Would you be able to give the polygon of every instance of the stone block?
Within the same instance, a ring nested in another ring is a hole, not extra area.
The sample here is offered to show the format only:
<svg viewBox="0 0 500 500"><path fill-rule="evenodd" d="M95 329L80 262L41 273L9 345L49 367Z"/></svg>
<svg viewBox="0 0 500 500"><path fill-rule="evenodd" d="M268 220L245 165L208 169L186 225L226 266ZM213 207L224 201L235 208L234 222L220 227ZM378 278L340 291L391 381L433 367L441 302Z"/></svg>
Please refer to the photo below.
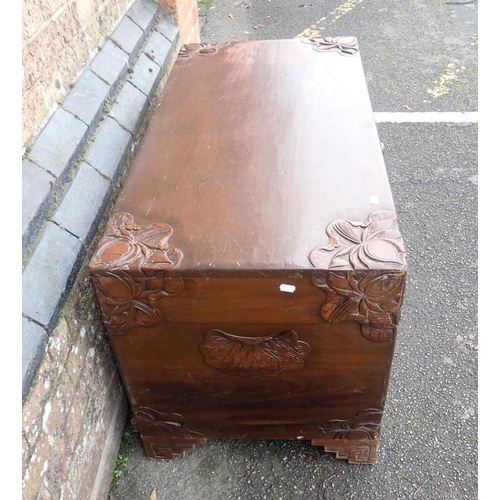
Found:
<svg viewBox="0 0 500 500"><path fill-rule="evenodd" d="M131 133L118 124L113 118L106 116L99 126L96 132L94 141L90 144L84 159L88 163L104 175L115 181L127 159L129 154L132 141L132 137Z"/></svg>
<svg viewBox="0 0 500 500"><path fill-rule="evenodd" d="M151 35L146 44L143 50L145 55L154 61L164 70L167 65L169 60L172 55L174 46L170 40L169 40L159 32L155 30Z"/></svg>
<svg viewBox="0 0 500 500"><path fill-rule="evenodd" d="M58 108L31 148L28 158L35 163L54 175L60 182L74 164L78 156L81 152L89 134L89 127L70 113L62 108Z"/></svg>
<svg viewBox="0 0 500 500"><path fill-rule="evenodd" d="M118 94L114 105L109 114L128 130L135 135L146 113L148 106L148 97L129 82L125 82L123 87Z"/></svg>
<svg viewBox="0 0 500 500"><path fill-rule="evenodd" d="M23 160L22 165L22 241L23 251L27 248L36 232L40 226L52 203L54 198L54 193L52 189L55 179L55 177L28 160Z"/></svg>
<svg viewBox="0 0 500 500"><path fill-rule="evenodd" d="M94 235L111 194L112 189L110 181L104 177L92 167L85 162L81 162L76 175L63 200L58 209L52 218L57 224L88 244Z"/></svg>
<svg viewBox="0 0 500 500"><path fill-rule="evenodd" d="M144 31L134 22L129 17L124 17L111 36L111 39L124 51L132 57L136 54L142 43L145 37Z"/></svg>
<svg viewBox="0 0 500 500"><path fill-rule="evenodd" d="M128 66L128 55L110 40L109 39L90 64L91 70L111 86L111 93L113 93L116 89L126 73Z"/></svg>
<svg viewBox="0 0 500 500"><path fill-rule="evenodd" d="M86 70L78 80L76 84L65 99L62 105L63 108L75 115L88 125L90 129L94 129L103 112L104 105L110 93L111 87L90 70Z"/></svg>
<svg viewBox="0 0 500 500"><path fill-rule="evenodd" d="M151 2L144 2L139 0L134 3L127 12L126 16L131 19L145 31L148 31L153 23L156 12L158 10L158 6L156 6L156 10L152 10L155 8Z"/></svg>
<svg viewBox="0 0 500 500"><path fill-rule="evenodd" d="M43 357L44 351L47 341L47 333L42 327L35 323L22 317L22 397L25 398L31 386L34 377L37 371Z"/></svg>
<svg viewBox="0 0 500 500"><path fill-rule="evenodd" d="M156 63L152 61L149 57L142 53L137 60L132 71L126 79L145 94L150 97L154 91L162 74L161 67Z"/></svg>
<svg viewBox="0 0 500 500"><path fill-rule="evenodd" d="M48 222L31 257L22 275L23 300L22 305L22 312L27 316L35 320L49 330L53 329L81 265L85 251L81 242L75 237L52 222Z"/></svg>
<svg viewBox="0 0 500 500"><path fill-rule="evenodd" d="M175 45L178 40L180 35L179 28L172 23L166 16L162 15L159 20L156 26L156 30L166 37L170 41Z"/></svg>

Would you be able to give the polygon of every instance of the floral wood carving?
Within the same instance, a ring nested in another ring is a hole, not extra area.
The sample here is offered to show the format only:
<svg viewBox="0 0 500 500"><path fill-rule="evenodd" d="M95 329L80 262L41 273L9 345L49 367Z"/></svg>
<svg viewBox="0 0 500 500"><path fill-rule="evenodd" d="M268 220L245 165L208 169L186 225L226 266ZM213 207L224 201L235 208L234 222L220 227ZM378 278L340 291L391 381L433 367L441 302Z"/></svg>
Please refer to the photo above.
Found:
<svg viewBox="0 0 500 500"><path fill-rule="evenodd" d="M109 270L139 268L172 269L180 264L183 258L183 254L180 250L170 246L168 241L174 231L168 223L160 223L152 224L142 227L136 224L132 215L123 212L114 214L109 221L98 248L89 265L93 268L104 268Z"/></svg>
<svg viewBox="0 0 500 500"><path fill-rule="evenodd" d="M249 378L264 377L275 377L285 372L297 371L304 366L304 358L310 354L312 348L305 342L299 341L297 333L292 330L281 330L273 335L260 337L249 337L233 335L213 328L205 333L205 340L200 346L200 350L208 366L218 369L224 373Z"/></svg>
<svg viewBox="0 0 500 500"><path fill-rule="evenodd" d="M132 422L134 429L142 435L158 435L159 433L163 436L167 436L173 438L204 438L201 434L192 431L186 428L184 424L184 419L181 415L173 413L163 413L147 407L140 407L134 411Z"/></svg>
<svg viewBox="0 0 500 500"><path fill-rule="evenodd" d="M365 271L339 272L330 271L321 273L313 273L311 280L314 286L324 291L327 299L320 309L320 314L323 319L331 323L352 320L361 324L361 333L370 340L377 341L389 341L393 339L395 334L395 326L398 322L405 288L405 272L386 272L378 271L369 273Z"/></svg>
<svg viewBox="0 0 500 500"><path fill-rule="evenodd" d="M195 55L206 56L212 56L218 53L219 49L229 45L229 42L220 42L212 44L208 43L191 43L183 45L178 54L178 59L189 59Z"/></svg>
<svg viewBox="0 0 500 500"><path fill-rule="evenodd" d="M90 263L93 284L100 306L104 322L110 334L123 334L138 326L152 326L161 322L164 316L158 307L158 301L166 297L179 295L184 289L183 279L171 270L181 262L183 256L181 251L170 246L168 241L173 231L170 225L164 223L150 224L144 227L137 225L129 213L117 213L112 216L97 250Z"/></svg>
<svg viewBox="0 0 500 500"><path fill-rule="evenodd" d="M336 419L322 422L319 427L320 431L317 439L342 440L350 440L354 441L365 440L374 440L379 439L381 422L383 412L378 409L368 409L359 412L353 419L345 420Z"/></svg>
<svg viewBox="0 0 500 500"><path fill-rule="evenodd" d="M310 253L309 258L312 264L317 268L335 270L380 269L396 269L401 270L406 269L406 256L401 235L395 227L397 217L394 213L387 211L377 211L369 215L365 221L357 222L342 219L331 222L325 229L330 241L328 245L314 250Z"/></svg>
<svg viewBox="0 0 500 500"><path fill-rule="evenodd" d="M158 307L158 301L164 298L179 295L184 290L184 283L181 277L176 275L166 275L163 271L145 270L132 274L126 271L114 272L108 271L101 275L97 275L92 277L95 292L100 305L103 321L109 334L125 334L133 328L140 326L153 326L160 323L163 319L163 314Z"/></svg>
<svg viewBox="0 0 500 500"><path fill-rule="evenodd" d="M356 37L326 37L324 38L318 38L302 39L303 42L313 45L313 50L320 52L336 52L342 55L354 55L359 52Z"/></svg>

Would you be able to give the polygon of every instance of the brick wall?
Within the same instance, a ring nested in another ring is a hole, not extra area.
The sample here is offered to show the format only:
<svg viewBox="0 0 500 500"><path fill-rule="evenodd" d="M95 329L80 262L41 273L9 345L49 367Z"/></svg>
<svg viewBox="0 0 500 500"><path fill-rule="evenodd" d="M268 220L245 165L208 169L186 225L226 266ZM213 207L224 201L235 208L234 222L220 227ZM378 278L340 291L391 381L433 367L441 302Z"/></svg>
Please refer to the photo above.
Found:
<svg viewBox="0 0 500 500"><path fill-rule="evenodd" d="M149 114L174 62L181 43L199 41L196 0L177 0L171 3L148 0L23 0L23 144L28 140L23 160L23 301L22 336L23 353L22 478L23 500L106 500L128 406L115 361L105 333L86 270L87 263L99 238L123 176L144 130ZM169 20L182 24L182 34ZM77 228L65 227L72 222L78 221Z"/></svg>

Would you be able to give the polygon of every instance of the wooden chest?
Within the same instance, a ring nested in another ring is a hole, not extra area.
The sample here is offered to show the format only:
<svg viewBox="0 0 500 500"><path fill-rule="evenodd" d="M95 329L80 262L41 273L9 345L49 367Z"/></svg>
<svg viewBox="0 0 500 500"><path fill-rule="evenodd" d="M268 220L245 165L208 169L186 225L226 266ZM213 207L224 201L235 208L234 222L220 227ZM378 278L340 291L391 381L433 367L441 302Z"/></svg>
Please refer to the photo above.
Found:
<svg viewBox="0 0 500 500"><path fill-rule="evenodd" d="M356 42L352 37L309 41L287 40L188 45L181 51L139 149L106 230L90 265L94 287L134 414L133 422L151 459L172 459L210 438L307 440L356 464L375 462L406 275L405 253Z"/></svg>

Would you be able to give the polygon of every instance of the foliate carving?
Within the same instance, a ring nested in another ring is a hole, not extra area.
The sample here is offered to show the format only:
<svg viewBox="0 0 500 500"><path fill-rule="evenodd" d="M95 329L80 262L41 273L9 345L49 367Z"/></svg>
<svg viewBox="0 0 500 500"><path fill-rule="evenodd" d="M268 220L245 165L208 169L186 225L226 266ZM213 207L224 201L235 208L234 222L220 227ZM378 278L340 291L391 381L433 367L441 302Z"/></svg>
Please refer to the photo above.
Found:
<svg viewBox="0 0 500 500"><path fill-rule="evenodd" d="M191 43L183 45L179 52L178 59L189 59L195 55L206 56L212 56L218 53L219 49L228 45L229 45L229 42L221 42L212 44L208 43Z"/></svg>
<svg viewBox="0 0 500 500"><path fill-rule="evenodd" d="M368 409L359 412L354 418L347 420L342 420L338 419L322 422L319 427L320 431L317 439L361 441L359 440L378 440L380 433L380 429L383 412L378 409Z"/></svg>
<svg viewBox="0 0 500 500"><path fill-rule="evenodd" d="M260 337L250 337L233 335L216 329L212 329L205 333L204 341L200 346L200 350L203 355L207 365L228 374L251 378L260 377L275 377L285 372L292 372L301 369L304 364L304 358L310 354L312 348L305 342L299 341L297 333L292 330L281 330L273 335Z"/></svg>
<svg viewBox="0 0 500 500"><path fill-rule="evenodd" d="M336 52L342 55L354 55L359 52L356 37L326 37L324 38L320 38L302 39L303 42L313 45L313 50L320 52Z"/></svg>
<svg viewBox="0 0 500 500"><path fill-rule="evenodd" d="M406 269L406 256L401 235L395 226L397 216L389 211L375 211L365 221L359 222L342 219L331 222L325 229L330 241L328 245L314 250L310 253L309 258L314 267L323 269L338 270L381 269L396 269L401 270Z"/></svg>
<svg viewBox="0 0 500 500"><path fill-rule="evenodd" d="M405 288L405 272L382 271L370 272L363 271L341 272L328 271L324 272L313 273L311 280L314 286L324 291L326 295L326 300L320 310L321 317L327 322L356 321L362 325L361 330L362 334L370 340L379 341L388 341L393 339L398 321Z"/></svg>
<svg viewBox="0 0 500 500"><path fill-rule="evenodd" d="M161 460L169 460L182 457L186 451L193 450L195 446L205 444L206 438L199 433L189 430L184 423L184 419L181 415L173 413L162 413L147 407L141 407L134 411L134 415L132 422L135 430L139 432L147 454L149 458Z"/></svg>
<svg viewBox="0 0 500 500"><path fill-rule="evenodd" d="M132 422L134 429L142 435L156 436L157 435L178 439L183 438L204 438L201 434L192 431L186 428L184 424L184 419L181 415L174 413L163 413L147 407L138 407L134 412Z"/></svg>
<svg viewBox="0 0 500 500"><path fill-rule="evenodd" d="M184 283L181 277L176 275L166 275L163 271L149 270L142 270L132 274L127 271L114 272L108 271L101 275L93 276L92 279L101 310L103 321L109 334L124 334L133 328L140 326L153 326L160 323L163 319L163 315L158 306L158 301L164 298L178 295L184 290Z"/></svg>
<svg viewBox="0 0 500 500"><path fill-rule="evenodd" d="M96 269L102 268L112 271L118 269L145 268L162 269L172 269L182 262L183 255L180 250L170 246L168 241L174 231L168 223L160 223L152 224L142 227L136 224L132 215L124 212L114 214L109 221L102 239L96 252L89 266Z"/></svg>
<svg viewBox="0 0 500 500"><path fill-rule="evenodd" d="M168 241L173 232L172 227L165 223L150 224L143 227L136 224L132 215L123 212L114 214L109 221L104 235L90 263L93 284L101 309L103 320L110 334L123 334L138 326L152 326L162 322L163 314L157 306L158 301L166 297L179 295L183 291L184 283L180 276L171 272L181 261L183 256L181 251L169 245Z"/></svg>

